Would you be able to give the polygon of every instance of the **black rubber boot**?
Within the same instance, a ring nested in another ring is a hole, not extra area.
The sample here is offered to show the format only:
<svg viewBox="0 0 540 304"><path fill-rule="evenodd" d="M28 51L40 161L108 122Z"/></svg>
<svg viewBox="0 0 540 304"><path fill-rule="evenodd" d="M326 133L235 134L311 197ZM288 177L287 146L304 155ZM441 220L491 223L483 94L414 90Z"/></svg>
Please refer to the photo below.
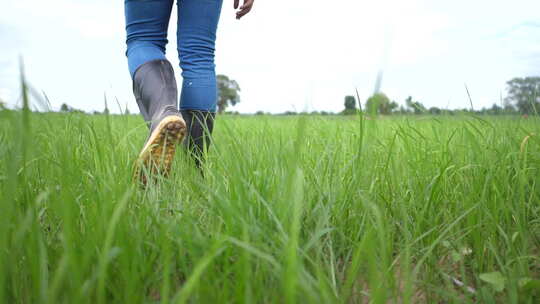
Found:
<svg viewBox="0 0 540 304"><path fill-rule="evenodd" d="M141 113L144 119L152 131L161 120L169 115L181 116L177 106L178 100L178 90L173 68L168 60L154 60L145 63L138 68L135 73L133 79L133 89L135 97Z"/></svg>
<svg viewBox="0 0 540 304"><path fill-rule="evenodd" d="M186 132L186 126L177 106L178 94L176 81L173 68L167 60L155 60L142 64L136 71L133 78L133 89L135 97L141 113L150 128L150 133L140 154L137 166L136 174L145 185L147 181L146 174L141 170L143 167L147 168L146 172L157 173L165 175L169 173L177 144L182 140Z"/></svg>
<svg viewBox="0 0 540 304"><path fill-rule="evenodd" d="M207 151L211 143L211 136L214 125L215 113L205 111L191 110L181 110L182 116L184 117L187 127L187 135L184 141L184 144L192 156L198 168L200 168L204 160L205 151Z"/></svg>

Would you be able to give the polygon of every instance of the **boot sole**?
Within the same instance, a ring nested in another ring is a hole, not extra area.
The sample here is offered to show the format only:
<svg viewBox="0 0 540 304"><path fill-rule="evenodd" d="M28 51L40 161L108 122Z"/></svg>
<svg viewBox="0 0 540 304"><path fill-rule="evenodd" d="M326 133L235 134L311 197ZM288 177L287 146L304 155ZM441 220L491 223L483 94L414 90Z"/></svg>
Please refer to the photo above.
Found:
<svg viewBox="0 0 540 304"><path fill-rule="evenodd" d="M182 140L186 133L186 125L184 121L181 117L174 115L164 117L151 134L145 145L141 151L138 158L136 172L136 177L146 186L148 179L148 174L168 176L171 169L171 165L175 155L176 147ZM143 167L147 169L145 171Z"/></svg>

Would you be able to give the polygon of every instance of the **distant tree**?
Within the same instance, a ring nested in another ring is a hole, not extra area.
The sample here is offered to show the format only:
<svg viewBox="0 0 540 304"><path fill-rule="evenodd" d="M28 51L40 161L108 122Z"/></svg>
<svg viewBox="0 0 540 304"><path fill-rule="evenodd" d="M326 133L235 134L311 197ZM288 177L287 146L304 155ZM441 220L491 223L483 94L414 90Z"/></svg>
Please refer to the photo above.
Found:
<svg viewBox="0 0 540 304"><path fill-rule="evenodd" d="M393 111L394 109L398 107L397 103L393 102L394 101L385 100L381 99L380 101L381 101L378 105L378 113L380 113L382 115L390 115Z"/></svg>
<svg viewBox="0 0 540 304"><path fill-rule="evenodd" d="M65 103L63 103L60 108L61 113L62 112L75 113L84 113L84 111L74 108L70 106Z"/></svg>
<svg viewBox="0 0 540 304"><path fill-rule="evenodd" d="M503 110L504 114L516 114L516 110L517 111L515 107L511 104L507 103L506 105L505 103Z"/></svg>
<svg viewBox="0 0 540 304"><path fill-rule="evenodd" d="M388 114L390 114L396 112L399 107L398 103L394 101L391 101L388 105Z"/></svg>
<svg viewBox="0 0 540 304"><path fill-rule="evenodd" d="M430 107L428 111L430 114L435 115L440 115L441 113L441 109L437 107Z"/></svg>
<svg viewBox="0 0 540 304"><path fill-rule="evenodd" d="M357 99L353 96L347 95L349 96L345 96L344 101L344 105L345 109L341 112L341 114L346 115L352 115L357 113L356 100Z"/></svg>
<svg viewBox="0 0 540 304"><path fill-rule="evenodd" d="M260 111L260 110L256 112L255 115L265 115L264 111Z"/></svg>
<svg viewBox="0 0 540 304"><path fill-rule="evenodd" d="M217 83L219 94L217 105L218 105L218 112L222 114L229 105L233 106L240 102L240 97L239 93L241 90L239 84L235 80L229 79L229 77L225 75L217 75Z"/></svg>
<svg viewBox="0 0 540 304"><path fill-rule="evenodd" d="M400 105L397 111L398 113L403 114L407 114L411 112L407 109L407 108L402 105Z"/></svg>
<svg viewBox="0 0 540 304"><path fill-rule="evenodd" d="M69 112L71 111L71 107L69 106L65 103L63 103L60 108L60 111L63 112Z"/></svg>
<svg viewBox="0 0 540 304"><path fill-rule="evenodd" d="M504 109L496 104L493 104L491 108L487 110L487 113L493 115L499 115L503 113Z"/></svg>
<svg viewBox="0 0 540 304"><path fill-rule="evenodd" d="M416 114L421 114L425 112L426 112L426 110L425 106L421 103L417 101L413 101L412 97L410 95L406 100L406 106Z"/></svg>
<svg viewBox="0 0 540 304"><path fill-rule="evenodd" d="M350 96L345 96L345 98L344 105L346 110L355 110L356 108L356 100L354 96L352 96L348 95Z"/></svg>
<svg viewBox="0 0 540 304"><path fill-rule="evenodd" d="M532 114L540 112L540 77L527 77L523 78L515 78L507 82L508 95L505 100L509 104L514 104L517 108L522 114Z"/></svg>
<svg viewBox="0 0 540 304"><path fill-rule="evenodd" d="M7 108L4 101L0 100L0 111L6 110Z"/></svg>
<svg viewBox="0 0 540 304"><path fill-rule="evenodd" d="M408 96L405 101L406 107L408 111L414 111L413 100L411 96Z"/></svg>
<svg viewBox="0 0 540 304"><path fill-rule="evenodd" d="M397 103L392 104L387 96L383 93L377 93L372 96L366 101L366 105L365 107L368 114L374 115L379 114L386 115L390 114L393 109L397 108Z"/></svg>

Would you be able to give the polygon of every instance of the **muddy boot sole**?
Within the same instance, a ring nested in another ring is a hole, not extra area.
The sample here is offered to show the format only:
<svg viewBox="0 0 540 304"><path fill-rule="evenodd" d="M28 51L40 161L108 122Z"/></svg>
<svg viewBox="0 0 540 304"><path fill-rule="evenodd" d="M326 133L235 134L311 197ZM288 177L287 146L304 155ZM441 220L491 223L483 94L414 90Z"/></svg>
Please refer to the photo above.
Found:
<svg viewBox="0 0 540 304"><path fill-rule="evenodd" d="M175 115L164 117L152 132L149 138L140 153L136 164L135 175L134 177L140 181L143 185L147 184L150 176L156 176L161 175L165 177L169 175L177 146L183 139L186 133L186 125L183 119L179 116Z"/></svg>

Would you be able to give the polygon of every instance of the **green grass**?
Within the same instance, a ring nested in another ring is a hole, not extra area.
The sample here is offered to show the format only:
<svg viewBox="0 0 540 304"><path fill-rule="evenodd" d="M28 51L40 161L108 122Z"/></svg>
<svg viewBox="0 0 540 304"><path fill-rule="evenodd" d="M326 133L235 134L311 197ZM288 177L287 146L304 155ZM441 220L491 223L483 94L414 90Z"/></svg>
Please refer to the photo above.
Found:
<svg viewBox="0 0 540 304"><path fill-rule="evenodd" d="M0 303L265 303L468 303L538 303L540 279L540 119L512 117L398 117L367 120L357 117L218 117L214 145L210 151L203 179L184 152L178 150L172 177L142 190L132 183L132 165L146 136L146 128L139 116L91 116L80 114L42 114L22 112L0 112Z"/></svg>

